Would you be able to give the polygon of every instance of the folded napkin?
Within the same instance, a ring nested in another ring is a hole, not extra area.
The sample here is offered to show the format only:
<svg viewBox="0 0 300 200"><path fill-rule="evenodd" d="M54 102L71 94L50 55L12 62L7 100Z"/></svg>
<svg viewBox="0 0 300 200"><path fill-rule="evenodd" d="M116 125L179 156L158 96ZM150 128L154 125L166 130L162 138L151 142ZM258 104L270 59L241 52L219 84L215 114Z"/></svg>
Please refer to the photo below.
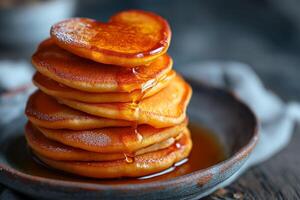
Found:
<svg viewBox="0 0 300 200"><path fill-rule="evenodd" d="M179 70L183 75L191 79L205 82L214 86L224 88L230 90L234 93L251 108L256 115L260 123L259 126L259 141L253 152L242 168L226 181L220 184L206 194L209 194L220 188L227 186L240 176L244 171L250 167L268 159L288 145L292 135L295 123L300 121L300 104L297 102L284 102L275 94L271 91L265 88L262 82L252 69L248 65L237 62L201 62L189 65L183 69Z"/></svg>
<svg viewBox="0 0 300 200"><path fill-rule="evenodd" d="M0 122L0 126L10 122L24 112L24 108L27 98L34 88L33 83L32 85L31 80L34 70L30 63L23 60L15 61L6 60L2 60L0 63Z"/></svg>
<svg viewBox="0 0 300 200"><path fill-rule="evenodd" d="M244 64L236 62L202 62L189 65L183 69L178 69L183 75L194 80L204 81L214 86L225 88L232 91L252 109L260 121L260 137L259 142L251 156L239 171L227 180L207 193L207 195L220 188L224 187L232 182L246 170L250 167L268 159L287 145L290 140L295 122L300 120L300 104L296 102L284 102L276 95L273 92L266 89L261 81L252 69L248 66ZM31 83L31 78L33 71L29 63L22 61L18 62L2 61L0 64L0 107L0 126L10 122L24 112L24 106L29 94L33 91L34 87ZM21 199L20 195L0 186L0 200L5 199Z"/></svg>

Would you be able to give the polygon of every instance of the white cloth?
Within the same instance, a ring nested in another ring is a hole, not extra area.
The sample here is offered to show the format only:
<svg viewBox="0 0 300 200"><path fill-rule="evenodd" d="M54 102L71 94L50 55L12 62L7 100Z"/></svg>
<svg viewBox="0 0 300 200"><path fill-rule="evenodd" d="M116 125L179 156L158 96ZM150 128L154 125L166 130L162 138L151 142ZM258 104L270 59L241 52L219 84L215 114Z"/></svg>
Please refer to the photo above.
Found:
<svg viewBox="0 0 300 200"><path fill-rule="evenodd" d="M265 161L284 148L290 141L295 123L300 121L300 104L296 102L284 102L275 94L271 91L266 89L259 78L249 66L238 62L202 62L189 65L183 69L179 70L185 76L195 80L200 80L215 86L225 88L231 90L253 110L260 122L260 136L259 141L253 152L249 158L239 171L227 180L211 190L207 194L211 193L215 190L230 184L248 168L261 162Z"/></svg>
<svg viewBox="0 0 300 200"><path fill-rule="evenodd" d="M22 60L18 61L2 60L4 61L0 61L0 121L0 126L3 124L8 123L20 115L20 113L24 112L24 107L28 96L33 90L33 83L32 85L31 80L34 70L30 63Z"/></svg>

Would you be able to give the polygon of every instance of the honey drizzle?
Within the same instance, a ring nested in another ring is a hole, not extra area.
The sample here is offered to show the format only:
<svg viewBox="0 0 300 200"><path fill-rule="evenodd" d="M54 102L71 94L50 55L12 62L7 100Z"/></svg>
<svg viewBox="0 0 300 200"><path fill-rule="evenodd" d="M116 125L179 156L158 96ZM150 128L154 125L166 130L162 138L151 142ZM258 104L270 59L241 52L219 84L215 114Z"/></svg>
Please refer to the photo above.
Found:
<svg viewBox="0 0 300 200"><path fill-rule="evenodd" d="M139 73L139 67L135 67L131 69L132 75L133 73L135 77L142 82L146 81L145 83L140 85L140 88L136 91L138 91L136 97L135 95L133 99L129 106L133 111L134 115L137 120L133 122L131 126L135 135L136 141L141 143L142 141L143 143L143 135L139 132L138 127L138 122L140 110L140 103L141 101L150 89L162 79L166 77L166 76L161 77L160 79L156 78L152 79L149 79L149 77L143 73ZM134 162L134 155L129 151L128 151L124 153L125 159L127 163L130 163Z"/></svg>
<svg viewBox="0 0 300 200"><path fill-rule="evenodd" d="M134 161L134 156L131 155L127 153L124 153L125 159L126 162L129 163L133 163Z"/></svg>

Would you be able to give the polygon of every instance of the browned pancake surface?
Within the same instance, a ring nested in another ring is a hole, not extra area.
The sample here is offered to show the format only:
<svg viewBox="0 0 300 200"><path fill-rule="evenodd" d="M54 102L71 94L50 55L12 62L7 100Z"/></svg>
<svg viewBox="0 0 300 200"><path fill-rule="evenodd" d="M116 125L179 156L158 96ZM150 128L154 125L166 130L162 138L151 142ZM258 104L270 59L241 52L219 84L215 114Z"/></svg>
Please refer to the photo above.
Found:
<svg viewBox="0 0 300 200"><path fill-rule="evenodd" d="M141 124L148 124L155 127L165 127L175 125L181 123L186 117L186 108L191 96L192 91L190 86L179 76L177 75L170 83L167 87L163 89L159 92L152 96L142 100L138 104L126 103L88 103L82 102L66 99L60 99L60 103L61 102L75 109L98 116L115 119L119 119L138 122L136 123Z"/></svg>
<svg viewBox="0 0 300 200"><path fill-rule="evenodd" d="M129 92L146 87L151 83L151 86L155 84L171 70L172 66L172 59L166 54L161 56L147 66L141 66L133 68L126 68L98 63L79 57L64 50L59 47L50 39L48 39L40 44L39 48L32 57L32 63L39 72L48 77L56 81L73 88L89 92Z"/></svg>
<svg viewBox="0 0 300 200"><path fill-rule="evenodd" d="M136 128L130 127L112 127L99 129L81 130L80 131L59 129L49 129L38 127L39 130L49 139L57 141L66 145L74 147L83 149L88 151L101 152L109 152L107 153L116 152L122 153L125 152L132 153L140 149L165 140L169 138L178 136L182 132L185 127L187 122L182 122L184 123L174 126L160 129L152 127L148 125L140 125Z"/></svg>
<svg viewBox="0 0 300 200"><path fill-rule="evenodd" d="M71 18L58 23L52 26L51 31L51 36L59 46L77 55L102 63L120 65L124 67L132 67L150 62L166 52L169 46L171 38L171 32L168 23L161 17L153 13L139 10L129 10L118 13L111 17L109 23L98 22L98 21L86 18Z"/></svg>
<svg viewBox="0 0 300 200"><path fill-rule="evenodd" d="M25 135L27 142L31 149L32 149L40 155L54 160L77 161L110 161L115 160L126 159L126 156L133 156L144 154L150 152L155 151L166 148L173 144L176 140L176 138L169 138L163 141L141 149L129 155L126 155L126 153L100 153L88 151L77 148L70 146L65 145L61 143L51 140L46 137L36 128L32 124L28 123L25 128Z"/></svg>
<svg viewBox="0 0 300 200"><path fill-rule="evenodd" d="M36 91L35 93L31 95L28 101L26 106L25 113L30 121L38 126L55 129L60 129L62 128L80 130L116 126L131 126L132 122L122 120L118 120L103 118L95 116L79 111L75 110L64 105L59 103L53 98L40 91Z"/></svg>
<svg viewBox="0 0 300 200"><path fill-rule="evenodd" d="M129 163L124 160L111 161L101 162L86 162L64 161L57 161L47 158L35 153L41 161L54 168L70 173L82 176L97 178L109 178L132 177L138 177L147 175L155 173L166 169L170 167L175 163L187 157L189 154L192 147L192 142L187 128L184 135L175 143L167 148L152 152L137 156L134 158L133 162Z"/></svg>
<svg viewBox="0 0 300 200"><path fill-rule="evenodd" d="M135 90L129 93L125 92L96 93L87 92L74 89L62 84L55 81L45 76L38 72L33 76L33 81L37 87L47 94L55 97L71 99L84 102L96 103L111 102L131 102L136 100L145 98L151 96L167 86L170 82L175 76L177 74L173 71L170 71L164 78L152 87L143 92L143 91L139 90Z"/></svg>

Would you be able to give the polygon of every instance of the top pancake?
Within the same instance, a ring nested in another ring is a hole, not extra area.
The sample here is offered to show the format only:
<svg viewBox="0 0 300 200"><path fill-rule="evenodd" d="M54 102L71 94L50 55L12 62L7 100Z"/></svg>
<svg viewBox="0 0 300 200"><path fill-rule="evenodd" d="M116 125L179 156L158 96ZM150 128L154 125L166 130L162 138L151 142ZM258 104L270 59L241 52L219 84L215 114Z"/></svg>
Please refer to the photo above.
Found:
<svg viewBox="0 0 300 200"><path fill-rule="evenodd" d="M32 57L32 62L36 69L42 74L60 83L79 90L90 92L131 92L138 89L145 89L154 85L161 79L165 77L172 68L173 61L169 56L165 54L159 57L153 62L147 66L141 66L133 68L126 68L98 63L79 57L60 48L50 39L48 39L41 43L38 49Z"/></svg>
<svg viewBox="0 0 300 200"><path fill-rule="evenodd" d="M63 21L53 25L50 32L57 45L79 56L87 58L101 63L112 64L127 67L131 67L143 65L154 60L166 52L169 46L171 37L171 31L169 25L162 17L150 12L135 10L129 10L118 13L110 18L109 22L107 23L98 22L94 20L86 18L74 18Z"/></svg>

